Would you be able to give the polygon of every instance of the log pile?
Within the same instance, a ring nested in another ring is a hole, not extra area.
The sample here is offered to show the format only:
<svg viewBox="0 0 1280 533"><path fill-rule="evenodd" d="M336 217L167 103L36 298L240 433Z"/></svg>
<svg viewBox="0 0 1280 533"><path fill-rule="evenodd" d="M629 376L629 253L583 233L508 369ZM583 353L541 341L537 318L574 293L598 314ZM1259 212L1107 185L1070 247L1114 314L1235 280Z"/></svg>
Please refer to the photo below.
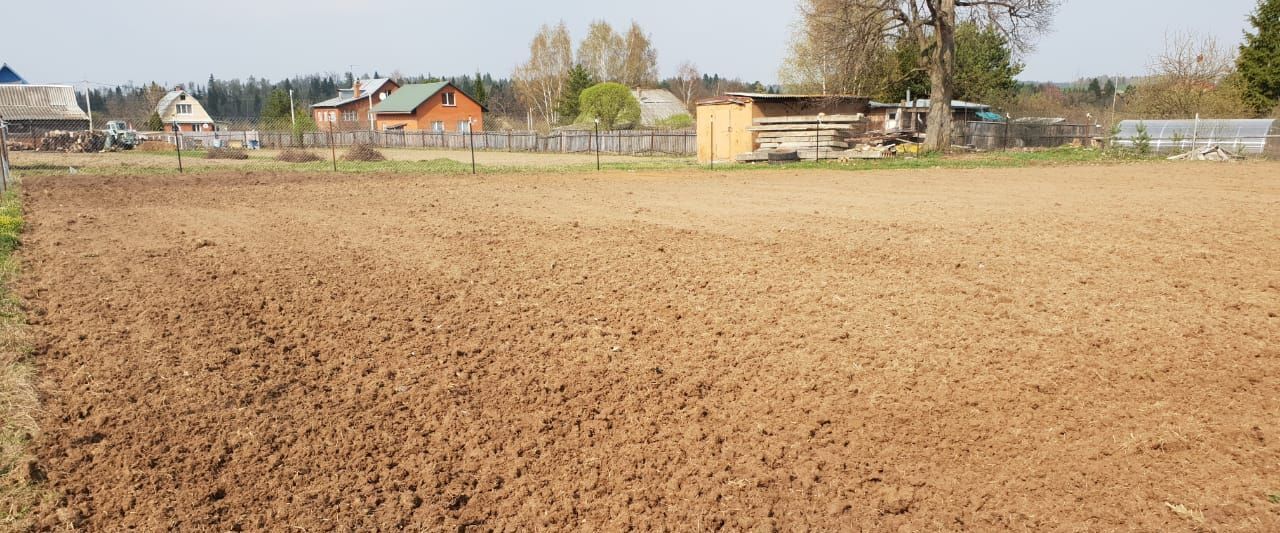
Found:
<svg viewBox="0 0 1280 533"><path fill-rule="evenodd" d="M59 131L55 130L47 133L40 139L36 147L36 151L75 152L96 152L103 149L105 142L105 134L97 131Z"/></svg>

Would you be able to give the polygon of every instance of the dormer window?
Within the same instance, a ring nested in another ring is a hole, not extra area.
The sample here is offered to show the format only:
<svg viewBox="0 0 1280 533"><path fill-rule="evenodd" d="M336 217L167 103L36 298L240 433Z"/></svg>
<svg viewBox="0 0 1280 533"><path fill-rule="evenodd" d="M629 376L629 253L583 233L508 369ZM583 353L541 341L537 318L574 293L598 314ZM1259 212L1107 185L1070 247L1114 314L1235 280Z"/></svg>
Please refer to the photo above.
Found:
<svg viewBox="0 0 1280 533"><path fill-rule="evenodd" d="M177 104L177 114L188 115L192 113L192 104Z"/></svg>
<svg viewBox="0 0 1280 533"><path fill-rule="evenodd" d="M455 93L453 92L442 92L443 104L445 106L456 106Z"/></svg>

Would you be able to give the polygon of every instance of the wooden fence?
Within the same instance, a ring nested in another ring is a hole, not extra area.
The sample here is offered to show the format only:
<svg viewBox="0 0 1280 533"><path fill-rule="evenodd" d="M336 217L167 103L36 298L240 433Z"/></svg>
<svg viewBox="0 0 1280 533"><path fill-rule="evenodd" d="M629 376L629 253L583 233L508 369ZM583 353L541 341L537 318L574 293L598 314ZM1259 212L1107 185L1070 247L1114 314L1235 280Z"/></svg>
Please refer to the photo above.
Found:
<svg viewBox="0 0 1280 533"><path fill-rule="evenodd" d="M1075 144L1091 147L1097 134L1095 126L1082 124L1047 124L996 122L969 122L956 122L953 137L953 144L973 147L980 150L1001 150L1013 148L1049 148Z"/></svg>
<svg viewBox="0 0 1280 533"><path fill-rule="evenodd" d="M664 155L687 156L695 154L697 149L696 134L691 130L660 131L656 130L600 132L598 136L592 131L564 131L543 135L536 132L513 131L464 133L460 132L398 131L352 131L292 133L288 132L230 131L183 133L182 138L184 148L191 148L227 145L251 146L255 143L262 148L274 149L290 147L310 148L347 147L358 144L364 144L382 148L427 148L465 150L474 145L477 150L562 153L593 153L597 148L604 153L630 155ZM171 143L175 141L173 134L165 134L165 140Z"/></svg>

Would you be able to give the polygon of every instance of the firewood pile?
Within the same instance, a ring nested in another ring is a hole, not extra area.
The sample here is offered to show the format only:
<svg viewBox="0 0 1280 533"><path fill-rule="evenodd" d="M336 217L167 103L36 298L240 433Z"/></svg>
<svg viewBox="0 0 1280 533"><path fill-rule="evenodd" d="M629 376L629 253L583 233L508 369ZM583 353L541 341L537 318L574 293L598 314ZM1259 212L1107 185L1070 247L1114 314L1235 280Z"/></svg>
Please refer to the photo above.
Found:
<svg viewBox="0 0 1280 533"><path fill-rule="evenodd" d="M96 152L103 149L105 142L105 134L97 131L59 131L55 130L47 133L40 139L36 147L36 151L65 152Z"/></svg>

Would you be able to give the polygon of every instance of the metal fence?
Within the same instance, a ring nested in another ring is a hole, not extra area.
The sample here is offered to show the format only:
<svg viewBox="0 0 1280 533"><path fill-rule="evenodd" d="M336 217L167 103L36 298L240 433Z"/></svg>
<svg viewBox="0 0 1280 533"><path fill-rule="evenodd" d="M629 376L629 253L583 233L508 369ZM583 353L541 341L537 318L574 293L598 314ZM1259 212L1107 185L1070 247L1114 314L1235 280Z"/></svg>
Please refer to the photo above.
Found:
<svg viewBox="0 0 1280 533"><path fill-rule="evenodd" d="M473 132L389 131L324 131L302 132L243 130L237 131L184 132L180 135L184 150L214 147L273 148L322 148L366 145L382 148L427 148L460 150L474 147L478 150L561 153L582 153L600 151L605 153L627 155L660 155L689 156L697 153L696 133L691 130L669 130L587 131L562 131L546 134L524 131ZM149 139L176 143L179 136L171 133L148 134Z"/></svg>
<svg viewBox="0 0 1280 533"><path fill-rule="evenodd" d="M1048 124L1005 122L967 122L956 122L953 137L955 144L972 147L976 149L990 151L1023 148L1050 148L1068 145L1093 146L1098 135L1097 126L1082 124Z"/></svg>

